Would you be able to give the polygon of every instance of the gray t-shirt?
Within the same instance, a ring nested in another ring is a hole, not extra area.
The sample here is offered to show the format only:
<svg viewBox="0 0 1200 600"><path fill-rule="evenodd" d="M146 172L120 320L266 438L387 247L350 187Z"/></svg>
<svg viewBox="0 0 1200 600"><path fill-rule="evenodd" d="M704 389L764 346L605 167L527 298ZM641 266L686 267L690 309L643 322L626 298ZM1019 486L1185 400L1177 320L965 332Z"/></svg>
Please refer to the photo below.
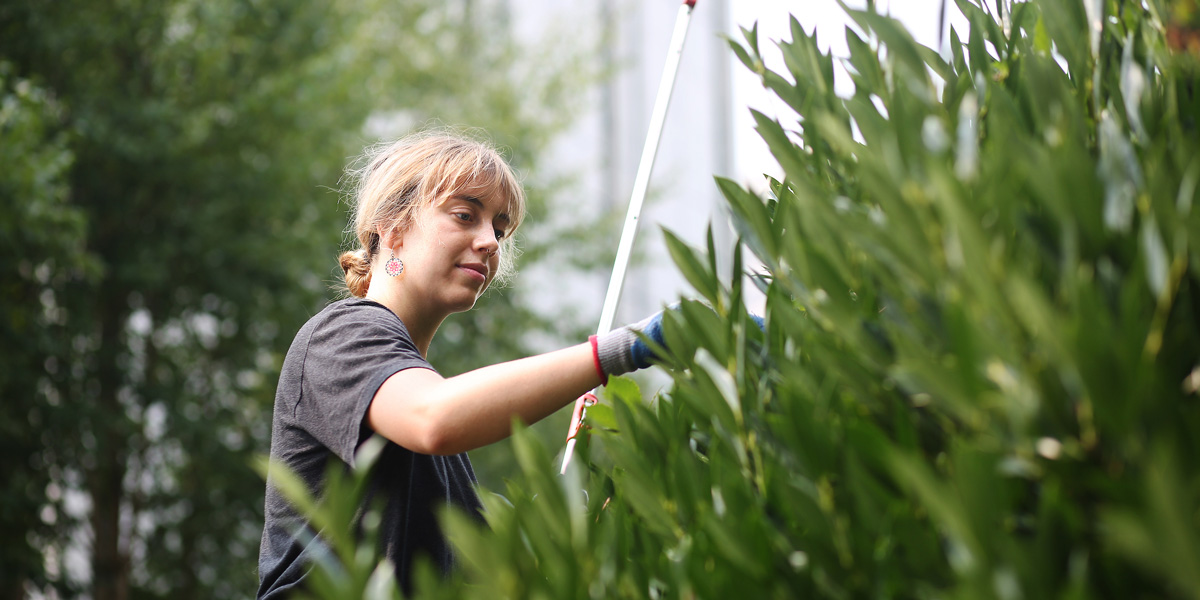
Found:
<svg viewBox="0 0 1200 600"><path fill-rule="evenodd" d="M349 468L359 445L373 434L366 422L366 410L379 387L390 375L408 368L434 369L419 353L402 321L385 306L358 298L334 302L307 322L298 332L284 360L274 406L270 457L289 466L318 495L329 460L336 459ZM379 533L383 553L394 563L402 588L409 590L409 573L416 556L425 555L445 572L453 566L453 556L434 518L439 507L454 506L478 517L481 506L473 487L476 478L466 455L427 456L388 442L371 474L371 483L366 502L385 499ZM321 541L300 531L308 526L267 479L265 522L259 557L259 599L287 597L300 585L315 556L326 551Z"/></svg>

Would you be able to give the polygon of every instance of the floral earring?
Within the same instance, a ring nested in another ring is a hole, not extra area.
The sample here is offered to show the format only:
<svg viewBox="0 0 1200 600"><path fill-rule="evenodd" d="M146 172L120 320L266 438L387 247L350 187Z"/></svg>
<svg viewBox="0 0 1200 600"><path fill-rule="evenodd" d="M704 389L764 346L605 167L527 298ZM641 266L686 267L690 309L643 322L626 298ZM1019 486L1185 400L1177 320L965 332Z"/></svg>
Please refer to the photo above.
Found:
<svg viewBox="0 0 1200 600"><path fill-rule="evenodd" d="M394 251L392 249L390 258L386 262L384 266L385 271L389 276L394 277L401 276L404 272L405 267L403 261L395 256Z"/></svg>

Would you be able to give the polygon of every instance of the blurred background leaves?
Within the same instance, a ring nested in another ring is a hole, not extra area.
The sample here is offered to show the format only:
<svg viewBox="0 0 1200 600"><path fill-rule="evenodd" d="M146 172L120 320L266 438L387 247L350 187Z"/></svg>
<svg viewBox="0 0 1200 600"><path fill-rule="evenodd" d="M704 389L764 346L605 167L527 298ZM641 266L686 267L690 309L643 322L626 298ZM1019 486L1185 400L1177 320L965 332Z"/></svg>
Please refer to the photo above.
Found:
<svg viewBox="0 0 1200 600"><path fill-rule="evenodd" d="M253 0L54 2L16 0L0 5L0 198L3 372L0 376L0 465L1 597L239 598L255 587L263 485L249 463L266 450L276 372L293 332L337 292L336 249L343 244L346 215L338 190L343 168L366 144L425 126L468 124L484 130L526 177L531 203L529 231L536 232L548 195L566 181L536 174L537 158L571 119L572 98L599 75L582 62L588 41L516 40L506 26L504 4L478 1L406 2L326 0L296 4ZM556 337L565 325L526 309L517 294L492 294L485 299L487 319L457 319L431 359L448 374L524 354L531 331ZM542 231L529 250L556 243L555 233Z"/></svg>

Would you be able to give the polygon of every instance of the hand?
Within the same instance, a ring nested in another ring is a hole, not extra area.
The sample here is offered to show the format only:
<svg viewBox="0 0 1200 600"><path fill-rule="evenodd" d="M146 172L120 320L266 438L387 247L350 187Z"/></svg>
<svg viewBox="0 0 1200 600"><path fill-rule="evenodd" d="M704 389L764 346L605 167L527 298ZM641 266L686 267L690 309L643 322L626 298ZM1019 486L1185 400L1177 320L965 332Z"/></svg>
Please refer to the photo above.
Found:
<svg viewBox="0 0 1200 600"><path fill-rule="evenodd" d="M663 311L659 312L637 323L624 326L598 336L593 336L593 345L597 362L604 377L622 374L650 366L652 359L656 358L651 348L644 339L638 336L639 332L657 344L663 345L662 328Z"/></svg>
<svg viewBox="0 0 1200 600"><path fill-rule="evenodd" d="M662 329L663 310L637 323L624 326L599 336L595 336L594 352L603 377L618 375L651 366L651 361L658 358L651 347L645 340L649 339L659 346L665 346ZM750 317L760 330L764 329L764 318L751 313ZM666 310L675 310L679 307L677 303Z"/></svg>

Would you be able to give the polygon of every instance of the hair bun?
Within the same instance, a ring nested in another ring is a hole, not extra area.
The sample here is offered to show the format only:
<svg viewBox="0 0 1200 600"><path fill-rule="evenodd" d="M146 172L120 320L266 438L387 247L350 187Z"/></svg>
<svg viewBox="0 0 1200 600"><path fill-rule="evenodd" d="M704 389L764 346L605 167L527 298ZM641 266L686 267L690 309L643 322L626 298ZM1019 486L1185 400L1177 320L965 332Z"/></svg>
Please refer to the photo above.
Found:
<svg viewBox="0 0 1200 600"><path fill-rule="evenodd" d="M340 255L339 260L340 265L344 272L345 282L349 292L356 297L364 297L369 287L371 276L371 266L366 249L361 248L358 250L345 252Z"/></svg>

